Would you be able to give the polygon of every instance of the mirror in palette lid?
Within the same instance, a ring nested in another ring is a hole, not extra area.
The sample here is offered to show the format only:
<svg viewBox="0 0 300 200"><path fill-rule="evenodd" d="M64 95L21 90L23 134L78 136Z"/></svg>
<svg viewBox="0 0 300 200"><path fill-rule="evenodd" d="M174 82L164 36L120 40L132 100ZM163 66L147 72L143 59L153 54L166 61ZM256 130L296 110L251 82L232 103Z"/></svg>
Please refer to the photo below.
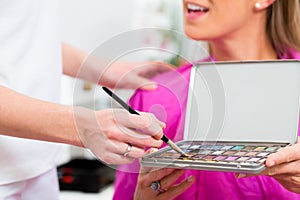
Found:
<svg viewBox="0 0 300 200"><path fill-rule="evenodd" d="M300 62L296 60L284 60L280 61L266 61L232 62L200 63L193 66L191 74L185 126L184 134L185 140L202 141L261 142L286 143L292 144L297 141L299 116L300 78Z"/></svg>

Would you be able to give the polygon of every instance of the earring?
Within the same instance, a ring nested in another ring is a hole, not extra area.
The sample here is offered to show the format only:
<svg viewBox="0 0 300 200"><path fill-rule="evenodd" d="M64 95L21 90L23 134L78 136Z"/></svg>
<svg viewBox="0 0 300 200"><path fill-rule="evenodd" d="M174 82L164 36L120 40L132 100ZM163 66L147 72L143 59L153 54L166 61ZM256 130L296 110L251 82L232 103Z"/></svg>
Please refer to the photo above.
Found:
<svg viewBox="0 0 300 200"><path fill-rule="evenodd" d="M259 9L261 8L261 5L258 1L255 5L256 8Z"/></svg>

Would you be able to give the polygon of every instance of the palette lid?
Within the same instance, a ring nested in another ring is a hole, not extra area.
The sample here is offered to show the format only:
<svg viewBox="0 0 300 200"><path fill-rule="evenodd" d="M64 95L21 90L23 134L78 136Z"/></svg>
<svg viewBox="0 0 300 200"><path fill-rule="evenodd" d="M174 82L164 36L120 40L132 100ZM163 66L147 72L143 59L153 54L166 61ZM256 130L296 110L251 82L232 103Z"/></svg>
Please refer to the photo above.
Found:
<svg viewBox="0 0 300 200"><path fill-rule="evenodd" d="M297 140L299 116L300 84L300 62L296 60L285 60L281 61L268 61L230 62L200 63L192 67L189 89L184 135L185 139L210 141L273 142L295 143Z"/></svg>

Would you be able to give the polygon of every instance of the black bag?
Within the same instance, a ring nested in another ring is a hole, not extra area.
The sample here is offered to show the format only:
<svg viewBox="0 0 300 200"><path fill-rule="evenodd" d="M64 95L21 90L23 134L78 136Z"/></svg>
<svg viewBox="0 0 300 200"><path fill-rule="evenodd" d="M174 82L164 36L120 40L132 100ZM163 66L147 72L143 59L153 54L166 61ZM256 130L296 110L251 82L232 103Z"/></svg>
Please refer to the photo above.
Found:
<svg viewBox="0 0 300 200"><path fill-rule="evenodd" d="M97 160L79 159L74 159L67 163L57 167L60 190L67 190L80 191L90 193L96 193L100 191L104 187L110 184L114 181L115 175L115 170L112 168L104 164Z"/></svg>

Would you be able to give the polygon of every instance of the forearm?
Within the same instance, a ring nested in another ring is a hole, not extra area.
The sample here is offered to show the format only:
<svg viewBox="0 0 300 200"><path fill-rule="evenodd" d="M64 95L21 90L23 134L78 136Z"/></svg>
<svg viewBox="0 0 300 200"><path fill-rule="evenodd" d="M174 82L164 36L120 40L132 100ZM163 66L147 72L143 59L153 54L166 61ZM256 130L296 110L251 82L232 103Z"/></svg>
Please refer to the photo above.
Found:
<svg viewBox="0 0 300 200"><path fill-rule="evenodd" d="M99 60L96 61L91 58L93 57L88 57L87 53L65 43L62 43L63 61L63 73L66 75L76 78L78 78L89 81L94 83L98 83L99 80L98 80L101 75L101 68ZM95 63L99 64L96 67Z"/></svg>
<svg viewBox="0 0 300 200"><path fill-rule="evenodd" d="M24 138L55 142L70 144L78 146L82 146L81 142L78 136L75 124L72 107L52 103L35 99L22 95L0 85L0 109L1 113L0 122L0 134L5 135Z"/></svg>

